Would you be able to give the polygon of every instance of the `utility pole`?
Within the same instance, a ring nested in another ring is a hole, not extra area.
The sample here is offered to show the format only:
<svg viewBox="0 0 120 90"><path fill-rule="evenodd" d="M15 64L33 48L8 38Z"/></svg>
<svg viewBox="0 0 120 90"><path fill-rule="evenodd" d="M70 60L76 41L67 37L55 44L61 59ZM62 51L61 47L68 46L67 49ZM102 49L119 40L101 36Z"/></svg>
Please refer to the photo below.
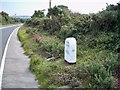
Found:
<svg viewBox="0 0 120 90"><path fill-rule="evenodd" d="M51 7L51 0L49 0L49 10Z"/></svg>
<svg viewBox="0 0 120 90"><path fill-rule="evenodd" d="M51 0L49 0L49 9L51 9ZM52 18L51 14L49 18L52 19Z"/></svg>
<svg viewBox="0 0 120 90"><path fill-rule="evenodd" d="M17 18L16 15L17 14L14 14L15 18Z"/></svg>

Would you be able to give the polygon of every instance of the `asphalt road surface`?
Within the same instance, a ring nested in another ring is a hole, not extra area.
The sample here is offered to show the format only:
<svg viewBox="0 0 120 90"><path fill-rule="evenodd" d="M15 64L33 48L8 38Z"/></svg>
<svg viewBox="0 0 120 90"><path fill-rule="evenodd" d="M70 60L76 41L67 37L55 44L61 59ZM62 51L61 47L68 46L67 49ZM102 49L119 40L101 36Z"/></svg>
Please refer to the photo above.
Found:
<svg viewBox="0 0 120 90"><path fill-rule="evenodd" d="M34 90L35 87L35 90L39 90L37 89L38 87L36 79L35 81L35 77L31 71L29 70L29 66L30 58L24 54L25 51L24 50L21 46L21 42L19 40L17 36L18 31L18 27L13 33L10 39L7 50L5 58L4 70L2 71L4 71L2 75L2 82L1 86L3 89L4 90L4 89L8 90L5 88L12 88L15 90L20 88L24 89L22 88L27 88L27 90ZM15 87L16 89L14 89ZM32 89L29 89L30 88Z"/></svg>
<svg viewBox="0 0 120 90"><path fill-rule="evenodd" d="M4 51L7 41L10 35L14 29L20 26L21 25L16 25L12 26L0 27L0 66L1 64L1 63Z"/></svg>

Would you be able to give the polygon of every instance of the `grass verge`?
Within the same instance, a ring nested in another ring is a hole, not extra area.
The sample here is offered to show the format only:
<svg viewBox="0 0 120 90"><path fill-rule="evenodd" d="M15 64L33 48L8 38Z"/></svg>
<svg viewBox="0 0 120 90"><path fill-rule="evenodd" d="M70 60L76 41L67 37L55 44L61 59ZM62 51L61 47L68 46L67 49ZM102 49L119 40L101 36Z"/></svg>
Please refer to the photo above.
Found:
<svg viewBox="0 0 120 90"><path fill-rule="evenodd" d="M0 26L9 26L11 25L22 24L20 23L9 24L6 24L0 23Z"/></svg>

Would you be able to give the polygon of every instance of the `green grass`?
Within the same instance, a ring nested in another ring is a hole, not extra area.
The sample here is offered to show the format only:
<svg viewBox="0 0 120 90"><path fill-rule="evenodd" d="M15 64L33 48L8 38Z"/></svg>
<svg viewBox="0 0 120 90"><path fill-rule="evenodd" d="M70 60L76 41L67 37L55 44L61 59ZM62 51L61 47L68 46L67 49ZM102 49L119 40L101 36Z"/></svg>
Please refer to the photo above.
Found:
<svg viewBox="0 0 120 90"><path fill-rule="evenodd" d="M0 26L2 26L2 23L0 23Z"/></svg>
<svg viewBox="0 0 120 90"><path fill-rule="evenodd" d="M46 87L50 88L57 87L65 86L74 87L83 87L87 88L87 87L91 88L96 87L111 88L115 87L115 78L114 73L115 75L115 70L117 67L117 54L108 50L100 50L99 48L95 48L93 49L89 47L83 46L85 45L79 44L77 46L77 60L76 64L71 65L71 64L66 63L63 58L64 58L64 43L55 36L50 36L47 32L43 31L39 31L39 34L42 38L42 42L36 42L33 38L34 32L30 33L33 29L34 28L24 26L22 27L21 27L18 33L18 36L21 41L26 53L31 59L30 64L30 70L36 75L36 79L37 79L40 86L41 87ZM56 54L57 52L59 55L59 57L53 60L49 61L47 61L47 58L51 57ZM103 38L102 34L98 39ZM28 34L28 28L29 28L30 32ZM106 37L109 38L111 37ZM26 32L27 30L27 34Z"/></svg>
<svg viewBox="0 0 120 90"><path fill-rule="evenodd" d="M8 26L12 25L21 24L21 23L9 24L4 24L0 23L0 26Z"/></svg>

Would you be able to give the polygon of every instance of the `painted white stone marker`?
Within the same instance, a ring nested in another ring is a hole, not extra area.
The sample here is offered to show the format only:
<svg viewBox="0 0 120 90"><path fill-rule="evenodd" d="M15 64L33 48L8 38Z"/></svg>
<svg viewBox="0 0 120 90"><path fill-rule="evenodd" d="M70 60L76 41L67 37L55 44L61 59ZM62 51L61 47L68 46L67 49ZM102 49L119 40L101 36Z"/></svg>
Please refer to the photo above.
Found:
<svg viewBox="0 0 120 90"><path fill-rule="evenodd" d="M64 59L69 63L76 63L76 45L77 47L76 43L76 39L73 37L68 37L70 38L66 38L65 42L64 55Z"/></svg>

